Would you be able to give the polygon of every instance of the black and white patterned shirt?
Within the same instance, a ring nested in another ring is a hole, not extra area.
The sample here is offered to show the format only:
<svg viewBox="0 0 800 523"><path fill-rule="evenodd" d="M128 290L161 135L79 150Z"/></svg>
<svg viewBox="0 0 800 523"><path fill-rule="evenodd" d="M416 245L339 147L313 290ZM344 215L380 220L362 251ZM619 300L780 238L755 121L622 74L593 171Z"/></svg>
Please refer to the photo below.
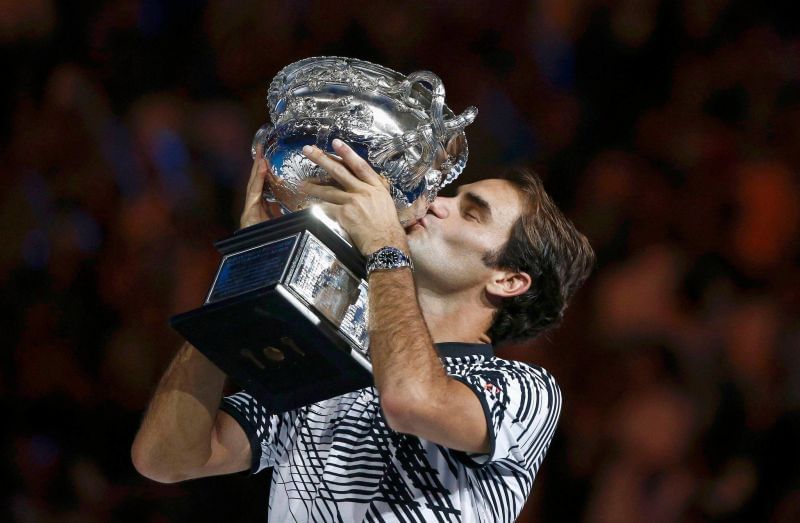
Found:
<svg viewBox="0 0 800 523"><path fill-rule="evenodd" d="M512 522L521 510L554 433L561 409L561 393L553 377L544 369L523 363L495 358L490 345L446 343L436 345L448 374L471 388L481 401L490 431L491 451L487 454L471 454L448 449L415 436L395 432L387 426L375 387L369 387L278 415L270 414L246 392L224 398L221 408L235 418L248 435L253 452L252 473L274 466L269 503L269 522L341 521L346 522Z"/></svg>

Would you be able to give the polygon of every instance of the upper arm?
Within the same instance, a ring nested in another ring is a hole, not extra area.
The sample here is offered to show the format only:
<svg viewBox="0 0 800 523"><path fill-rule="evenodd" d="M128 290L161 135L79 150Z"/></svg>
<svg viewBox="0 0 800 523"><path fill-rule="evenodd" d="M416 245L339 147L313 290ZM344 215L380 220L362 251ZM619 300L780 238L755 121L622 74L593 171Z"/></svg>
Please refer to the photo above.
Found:
<svg viewBox="0 0 800 523"><path fill-rule="evenodd" d="M131 450L133 463L138 472L150 479L163 483L171 483L198 478L233 473L245 470L249 467L249 461L251 454L250 444L241 426L228 414L220 410L216 415L207 440L198 440L198 444L192 449L187 440L179 434L172 440L164 442L161 438L148 447L143 443L134 442ZM182 440L183 444L180 449L174 449Z"/></svg>
<svg viewBox="0 0 800 523"><path fill-rule="evenodd" d="M429 397L409 401L395 430L416 435L451 449L466 452L467 463L471 466L479 466L488 462L507 458L527 467L533 466L546 450L553 435L561 410L561 392L553 377L543 369L508 362L496 363L490 368L477 369L462 376L448 377L446 388L435 394L425 392Z"/></svg>
<svg viewBox="0 0 800 523"><path fill-rule="evenodd" d="M249 470L251 466L252 451L250 442L244 430L236 420L223 410L218 410L211 436L211 453L209 459L194 477L203 477L234 473Z"/></svg>
<svg viewBox="0 0 800 523"><path fill-rule="evenodd" d="M441 387L429 397L407 398L397 401L382 401L384 412L391 427L398 431L412 434L451 449L470 452L487 453L491 450L491 441L486 410L476 393L465 384L455 379L448 377Z"/></svg>

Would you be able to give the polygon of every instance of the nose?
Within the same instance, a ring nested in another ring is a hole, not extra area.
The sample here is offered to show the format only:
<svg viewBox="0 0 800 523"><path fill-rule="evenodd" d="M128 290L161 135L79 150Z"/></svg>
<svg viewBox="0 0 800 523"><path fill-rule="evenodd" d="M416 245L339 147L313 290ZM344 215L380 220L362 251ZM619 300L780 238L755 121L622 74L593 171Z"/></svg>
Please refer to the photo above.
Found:
<svg viewBox="0 0 800 523"><path fill-rule="evenodd" d="M437 196L428 208L428 212L440 219L444 219L449 215L452 198Z"/></svg>

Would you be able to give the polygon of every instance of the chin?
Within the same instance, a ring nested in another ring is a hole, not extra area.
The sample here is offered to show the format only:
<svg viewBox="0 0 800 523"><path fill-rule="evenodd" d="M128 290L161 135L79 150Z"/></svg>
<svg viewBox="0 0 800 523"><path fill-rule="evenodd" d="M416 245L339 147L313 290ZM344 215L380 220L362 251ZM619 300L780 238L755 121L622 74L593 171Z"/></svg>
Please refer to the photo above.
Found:
<svg viewBox="0 0 800 523"><path fill-rule="evenodd" d="M427 250L424 245L419 235L414 233L416 231L412 231L411 233L407 234L407 241L410 253L411 258L416 262L415 256L420 257Z"/></svg>
<svg viewBox="0 0 800 523"><path fill-rule="evenodd" d="M437 257L436 253L427 248L423 245L409 241L410 257L414 263L415 273L424 274L428 274L432 271L442 271L443 264L441 256Z"/></svg>

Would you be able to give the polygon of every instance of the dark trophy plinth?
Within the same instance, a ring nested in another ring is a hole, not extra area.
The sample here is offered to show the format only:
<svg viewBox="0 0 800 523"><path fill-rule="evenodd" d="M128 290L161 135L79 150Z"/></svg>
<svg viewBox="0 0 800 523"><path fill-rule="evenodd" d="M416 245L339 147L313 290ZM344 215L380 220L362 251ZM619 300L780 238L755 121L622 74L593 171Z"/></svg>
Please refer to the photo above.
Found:
<svg viewBox="0 0 800 523"><path fill-rule="evenodd" d="M215 245L224 257L204 305L197 309L174 316L171 325L192 344L272 412L281 412L372 385L371 367L367 355L367 293L364 259L327 224L324 216L305 210L244 229Z"/></svg>

